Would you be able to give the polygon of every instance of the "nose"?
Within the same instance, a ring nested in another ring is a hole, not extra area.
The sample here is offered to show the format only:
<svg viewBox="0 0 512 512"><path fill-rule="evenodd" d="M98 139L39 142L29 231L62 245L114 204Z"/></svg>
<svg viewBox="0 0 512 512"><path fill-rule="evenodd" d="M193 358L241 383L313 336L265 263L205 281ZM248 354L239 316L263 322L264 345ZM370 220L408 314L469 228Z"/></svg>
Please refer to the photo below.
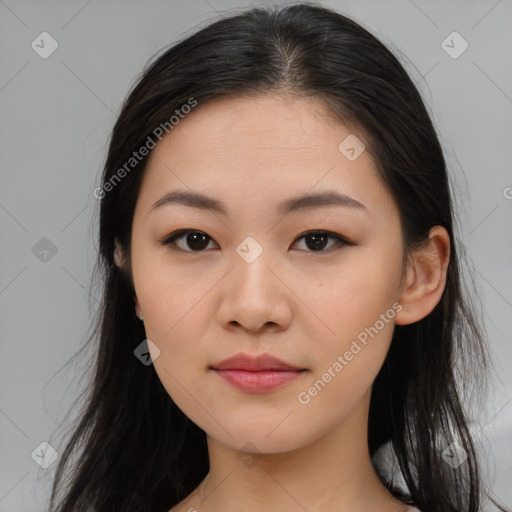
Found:
<svg viewBox="0 0 512 512"><path fill-rule="evenodd" d="M235 253L233 260L233 267L223 281L221 292L221 301L218 312L218 319L222 326L228 330L243 329L255 333L263 331L276 332L287 329L292 319L292 293L286 285L286 277L283 270L272 260L269 251L264 251L256 260L249 263Z"/></svg>

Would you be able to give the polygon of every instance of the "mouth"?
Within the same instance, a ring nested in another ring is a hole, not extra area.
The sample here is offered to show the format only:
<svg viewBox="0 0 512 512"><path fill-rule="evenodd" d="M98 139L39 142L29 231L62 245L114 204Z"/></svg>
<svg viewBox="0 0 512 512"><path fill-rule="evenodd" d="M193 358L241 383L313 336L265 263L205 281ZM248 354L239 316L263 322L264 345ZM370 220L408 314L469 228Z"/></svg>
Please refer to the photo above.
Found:
<svg viewBox="0 0 512 512"><path fill-rule="evenodd" d="M252 371L236 369L230 369L221 370L211 369L215 372L227 382L239 390L254 393L261 393L271 391L281 387L300 377L306 370L270 370Z"/></svg>
<svg viewBox="0 0 512 512"><path fill-rule="evenodd" d="M263 354L256 357L245 354L237 354L210 367L213 371L234 387L242 391L255 393L259 393L271 391L281 387L300 377L307 369L287 363L275 357L268 354Z"/></svg>
<svg viewBox="0 0 512 512"><path fill-rule="evenodd" d="M249 354L240 353L223 360L209 368L216 370L241 370L257 372L258 371L300 371L306 369L299 366L288 363L278 358L266 353L257 356L253 356Z"/></svg>

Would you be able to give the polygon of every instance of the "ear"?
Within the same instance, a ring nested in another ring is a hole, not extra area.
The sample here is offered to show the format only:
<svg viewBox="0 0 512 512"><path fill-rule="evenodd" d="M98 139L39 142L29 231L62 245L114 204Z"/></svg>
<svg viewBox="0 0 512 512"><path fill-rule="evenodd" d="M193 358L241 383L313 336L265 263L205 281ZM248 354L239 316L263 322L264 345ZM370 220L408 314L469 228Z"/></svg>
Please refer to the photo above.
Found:
<svg viewBox="0 0 512 512"><path fill-rule="evenodd" d="M124 277L133 285L131 278L129 269L127 259L122 246L117 237L114 239L115 247L113 257L115 265L119 268Z"/></svg>
<svg viewBox="0 0 512 512"><path fill-rule="evenodd" d="M114 243L115 243L114 258L114 263L121 269L123 269L123 261L124 257L122 248L120 243L117 237L116 236Z"/></svg>
<svg viewBox="0 0 512 512"><path fill-rule="evenodd" d="M114 241L115 245L114 256L114 262L116 266L117 266L124 272L126 271L125 266L124 252L123 251L120 243L117 236ZM134 297L135 310L137 317L142 318L142 312L136 294Z"/></svg>
<svg viewBox="0 0 512 512"><path fill-rule="evenodd" d="M434 226L429 233L429 240L423 247L414 251L408 259L406 274L399 299L402 308L395 316L395 325L407 325L418 321L424 318L435 308L442 296L446 282L446 276L450 255L450 240L447 230L441 226Z"/></svg>
<svg viewBox="0 0 512 512"><path fill-rule="evenodd" d="M142 320L143 318L142 312L137 296L134 296L135 310L136 315L138 318Z"/></svg>

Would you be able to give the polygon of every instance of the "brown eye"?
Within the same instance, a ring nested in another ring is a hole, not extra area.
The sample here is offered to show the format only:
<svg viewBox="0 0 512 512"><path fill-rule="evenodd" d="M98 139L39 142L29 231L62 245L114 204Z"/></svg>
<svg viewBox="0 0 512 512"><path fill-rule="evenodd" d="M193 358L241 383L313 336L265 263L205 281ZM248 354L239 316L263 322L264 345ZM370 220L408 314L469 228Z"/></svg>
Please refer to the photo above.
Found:
<svg viewBox="0 0 512 512"><path fill-rule="evenodd" d="M304 239L306 247L311 250L306 252L329 252L330 249L337 248L344 245L355 245L343 237L332 232L320 230L321 231L309 231L301 235L297 240ZM334 240L334 244L326 250L325 249L328 244L329 239Z"/></svg>
<svg viewBox="0 0 512 512"><path fill-rule="evenodd" d="M199 230L183 229L173 233L162 241L162 245L170 245L177 250L181 250L185 252L204 252L210 241L214 241L205 233ZM308 252L330 252L331 249L341 248L343 246L350 246L355 244L338 234L322 230L309 231L299 236L296 240L304 239L306 247L306 249L300 249ZM333 240L334 244L327 248L329 240Z"/></svg>
<svg viewBox="0 0 512 512"><path fill-rule="evenodd" d="M200 231L194 230L180 230L173 233L168 237L162 241L162 245L171 245L176 247L180 250L188 252L202 252L207 247L209 242L211 239L208 235ZM180 246L176 241L184 238L184 243Z"/></svg>

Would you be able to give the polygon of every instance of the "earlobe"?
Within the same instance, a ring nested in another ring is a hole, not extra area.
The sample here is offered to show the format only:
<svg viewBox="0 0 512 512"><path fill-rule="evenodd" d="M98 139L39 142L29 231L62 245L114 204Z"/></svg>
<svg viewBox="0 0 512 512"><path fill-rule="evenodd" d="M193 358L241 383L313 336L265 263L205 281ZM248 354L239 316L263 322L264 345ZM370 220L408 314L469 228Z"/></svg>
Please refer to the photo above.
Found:
<svg viewBox="0 0 512 512"><path fill-rule="evenodd" d="M446 276L450 255L450 240L447 230L441 226L435 226L430 230L428 242L421 248L412 253L408 261L404 283L399 301L402 306L402 310L398 312L395 318L396 325L407 325L418 321L424 318L433 310L440 300L446 284Z"/></svg>
<svg viewBox="0 0 512 512"><path fill-rule="evenodd" d="M134 296L135 312L136 316L141 320L143 320L142 312L141 309L137 296Z"/></svg>
<svg viewBox="0 0 512 512"><path fill-rule="evenodd" d="M114 259L115 265L121 269L121 271L125 271L124 267L125 263L124 258L124 254L120 243L117 237L114 240L115 247L114 252ZM134 297L135 313L137 317L141 320L143 319L141 308L136 295Z"/></svg>
<svg viewBox="0 0 512 512"><path fill-rule="evenodd" d="M115 264L120 268L122 268L123 262L123 252L121 246L117 237L116 237L114 243L115 241L114 260Z"/></svg>

